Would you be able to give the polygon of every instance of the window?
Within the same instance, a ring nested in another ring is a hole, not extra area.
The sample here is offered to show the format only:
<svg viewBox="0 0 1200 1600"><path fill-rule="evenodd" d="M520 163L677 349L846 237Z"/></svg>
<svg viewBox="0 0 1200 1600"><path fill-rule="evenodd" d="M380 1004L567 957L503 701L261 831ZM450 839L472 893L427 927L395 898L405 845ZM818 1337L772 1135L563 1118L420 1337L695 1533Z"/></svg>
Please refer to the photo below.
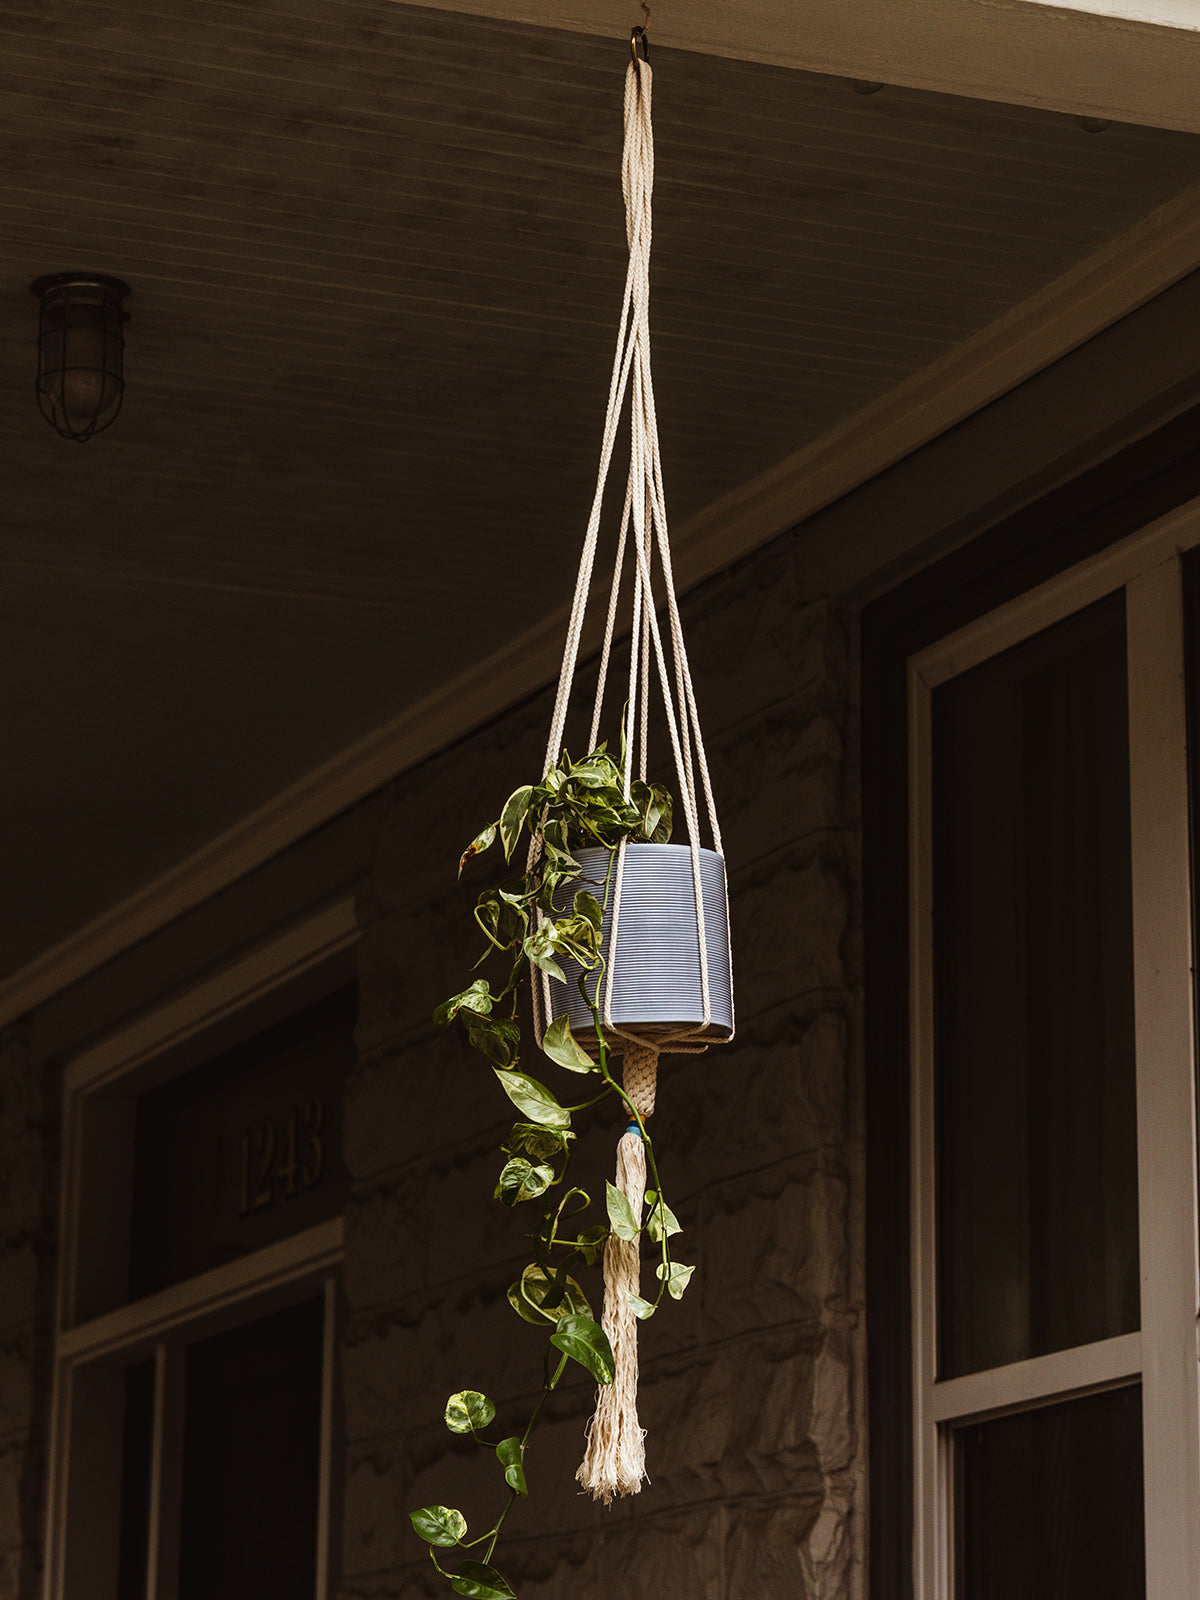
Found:
<svg viewBox="0 0 1200 1600"><path fill-rule="evenodd" d="M331 1575L334 1360L345 1182L340 1153L341 1086L354 1048L353 912L341 905L68 1065L65 1076L62 1265L55 1359L47 1600L325 1600Z"/></svg>
<svg viewBox="0 0 1200 1600"><path fill-rule="evenodd" d="M1167 1600L1200 1593L1200 1399L1197 1380L1196 1156L1182 547L1200 543L1200 514L1192 507L915 656L910 661L913 1393L914 1589L921 1600L1082 1600L1100 1594Z"/></svg>

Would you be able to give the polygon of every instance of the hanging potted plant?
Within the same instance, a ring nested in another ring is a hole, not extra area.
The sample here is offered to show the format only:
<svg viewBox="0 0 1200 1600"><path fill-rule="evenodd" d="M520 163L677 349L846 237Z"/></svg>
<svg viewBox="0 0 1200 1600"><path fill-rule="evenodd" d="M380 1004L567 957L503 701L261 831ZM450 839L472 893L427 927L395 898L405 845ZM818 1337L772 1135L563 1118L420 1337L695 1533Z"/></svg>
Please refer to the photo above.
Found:
<svg viewBox="0 0 1200 1600"><path fill-rule="evenodd" d="M596 491L577 582L541 780L518 788L463 854L459 868L499 843L507 867L525 848L525 871L510 873L479 894L473 913L498 977L478 977L434 1012L438 1028L461 1024L517 1111L494 1194L505 1207L529 1206L535 1217L531 1260L507 1291L514 1312L547 1334L542 1391L523 1431L492 1439L495 1404L479 1390L461 1390L446 1402L445 1425L495 1451L508 1496L493 1525L472 1537L459 1510L436 1504L409 1513L414 1527L456 1592L483 1600L509 1600L513 1592L492 1561L511 1506L527 1494L525 1455L549 1397L574 1359L598 1382L597 1404L578 1480L598 1499L638 1492L645 1474L643 1434L636 1411L637 1322L685 1291L694 1268L674 1259L670 1241L681 1230L664 1193L647 1121L653 1109L659 1052L690 1053L731 1037L734 1024L724 859L672 577L651 381L647 309L652 159L649 70L636 31L626 86L624 170L631 264ZM603 493L619 414L631 394L631 461L586 756L572 762L562 740L593 567ZM614 1096L623 1103L629 1123L618 1144L616 1182L606 1184L605 1223L585 1223L591 1197L568 1180L576 1114ZM629 690L617 757L597 741L627 551L633 571ZM671 844L674 807L666 788L647 779L647 736L652 658L673 753L688 843ZM532 1039L551 1062L584 1080L581 1100L568 1105L525 1067L522 1014L526 978L532 991ZM604 1256L604 1316L598 1322L578 1275ZM651 565L658 555L671 647L670 672L654 600ZM657 1257L653 1295L639 1292L639 1242L645 1233ZM700 845L700 806L706 809L714 846ZM455 1572L442 1565L452 1549L460 1562Z"/></svg>
<svg viewBox="0 0 1200 1600"><path fill-rule="evenodd" d="M496 1407L480 1390L460 1390L446 1402L445 1424L495 1450L509 1495L494 1525L475 1539L454 1507L428 1506L409 1514L439 1568L463 1595L508 1597L512 1593L490 1560L511 1505L526 1495L525 1454L545 1404L573 1357L600 1385L602 1410L592 1424L589 1457L607 1445L608 1460L589 1487L603 1500L639 1489L644 1470L642 1438L631 1396L618 1390L621 1418L605 1426L604 1401L615 1386L623 1324L652 1315L664 1297L681 1298L694 1269L672 1258L671 1241L680 1228L664 1194L647 1122L654 1100L630 1082L629 1060L641 1050L653 1060L663 1045L725 1037L731 1031L723 864L714 851L701 852L718 867L704 886L711 986L719 997L704 1028L697 919L689 847L670 844L673 803L663 786L626 778L603 745L578 762L563 753L539 784L520 787L464 853L459 867L499 842L507 864L526 841L528 865L480 892L473 912L500 977L481 977L437 1007L435 1022L442 1029L457 1021L486 1060L517 1112L494 1193L506 1207L534 1203L533 1258L507 1291L516 1314L549 1334L542 1391L524 1432L493 1441L487 1435ZM606 1185L606 1224L583 1226L591 1197L566 1181L575 1133L571 1116L612 1096L620 1098L631 1122L619 1146L618 1183ZM527 979L571 1000L537 1033L543 1053L558 1066L592 1080L580 1104L564 1104L542 1081L522 1070L522 1003ZM620 1298L599 1324L577 1274L604 1253ZM638 1240L644 1232L658 1255L654 1295L638 1293ZM637 891L620 911L617 951L611 945L621 856ZM439 1549L466 1552L482 1544L483 1561L468 1558L452 1573L438 1559ZM627 1057L624 1086L614 1073L618 1053ZM625 981L606 982L623 965ZM604 1013L606 987L614 997Z"/></svg>

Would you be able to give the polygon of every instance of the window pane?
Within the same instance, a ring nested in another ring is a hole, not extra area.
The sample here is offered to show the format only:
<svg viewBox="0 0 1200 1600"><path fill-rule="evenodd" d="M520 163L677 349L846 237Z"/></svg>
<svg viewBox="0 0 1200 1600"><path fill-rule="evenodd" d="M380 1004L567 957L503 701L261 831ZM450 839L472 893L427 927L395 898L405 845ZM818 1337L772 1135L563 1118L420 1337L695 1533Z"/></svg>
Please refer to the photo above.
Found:
<svg viewBox="0 0 1200 1600"><path fill-rule="evenodd" d="M1140 1388L1127 1388L962 1428L956 1432L958 1582L955 1591L960 1600L1097 1600L1100 1596L1137 1600L1145 1595Z"/></svg>
<svg viewBox="0 0 1200 1600"><path fill-rule="evenodd" d="M179 1600L313 1600L315 1584L324 1303L318 1298L197 1343L188 1350L187 1367Z"/></svg>
<svg viewBox="0 0 1200 1600"><path fill-rule="evenodd" d="M1128 735L1123 602L1118 594L937 689L934 699L935 942L939 1376L959 1375L1120 1334L1139 1326Z"/></svg>
<svg viewBox="0 0 1200 1600"><path fill-rule="evenodd" d="M340 1153L344 1077L353 1059L357 989L349 985L237 1047L140 1098L136 1123L130 1294L135 1299L283 1239L342 1213L345 1194L345 1171Z"/></svg>

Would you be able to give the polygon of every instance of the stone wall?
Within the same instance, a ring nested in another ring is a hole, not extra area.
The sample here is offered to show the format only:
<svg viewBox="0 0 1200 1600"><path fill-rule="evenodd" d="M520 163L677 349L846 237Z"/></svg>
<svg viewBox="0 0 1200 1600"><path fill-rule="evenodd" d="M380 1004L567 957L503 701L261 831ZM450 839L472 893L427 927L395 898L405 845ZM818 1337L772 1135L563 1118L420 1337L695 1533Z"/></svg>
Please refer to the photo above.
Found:
<svg viewBox="0 0 1200 1600"><path fill-rule="evenodd" d="M531 1500L515 1509L496 1559L525 1600L586 1594L610 1600L851 1600L862 1593L863 1350L861 1268L860 979L849 623L830 605L800 603L793 541L781 541L691 595L684 613L730 868L738 1032L733 1046L664 1062L653 1132L663 1176L684 1228L679 1256L699 1265L688 1294L641 1329L641 1410L651 1484L606 1512L578 1495L574 1479L594 1390L581 1369L558 1390L528 1458ZM525 1257L521 1216L490 1200L508 1108L482 1059L429 1025L433 1004L459 987L477 949L469 914L475 886L453 882L458 854L507 793L539 767L550 705L542 696L396 782L361 906L360 1062L347 1089L346 1139L354 1192L347 1216L344 1393L347 1442L342 1597L449 1595L409 1527L407 1510L426 1503L456 1504L481 1531L503 1499L495 1462L445 1431L440 1415L449 1392L475 1386L498 1401L501 1425L523 1419L540 1384L540 1336L512 1315L503 1293ZM578 1116L580 1183L602 1194L619 1128L615 1115Z"/></svg>
<svg viewBox="0 0 1200 1600"><path fill-rule="evenodd" d="M50 1330L56 1238L57 1112L46 1074L37 1070L31 1058L27 1029L19 1024L0 1034L0 1286L0 1600L32 1600L39 1591L44 1506L45 1442L50 1372Z"/></svg>

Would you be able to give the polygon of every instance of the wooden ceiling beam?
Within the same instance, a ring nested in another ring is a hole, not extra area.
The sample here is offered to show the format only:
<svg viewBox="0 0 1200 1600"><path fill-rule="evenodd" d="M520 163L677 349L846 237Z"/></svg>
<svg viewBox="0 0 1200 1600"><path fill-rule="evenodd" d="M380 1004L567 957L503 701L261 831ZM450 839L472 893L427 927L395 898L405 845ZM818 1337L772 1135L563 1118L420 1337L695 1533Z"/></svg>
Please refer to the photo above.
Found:
<svg viewBox="0 0 1200 1600"><path fill-rule="evenodd" d="M663 46L829 74L1040 108L1092 118L1200 132L1200 0L991 0L888 0L887 5L856 5L836 0L719 0L699 7L684 0L652 0L652 40ZM619 34L643 18L639 0L421 0L422 6L546 27L604 35Z"/></svg>

